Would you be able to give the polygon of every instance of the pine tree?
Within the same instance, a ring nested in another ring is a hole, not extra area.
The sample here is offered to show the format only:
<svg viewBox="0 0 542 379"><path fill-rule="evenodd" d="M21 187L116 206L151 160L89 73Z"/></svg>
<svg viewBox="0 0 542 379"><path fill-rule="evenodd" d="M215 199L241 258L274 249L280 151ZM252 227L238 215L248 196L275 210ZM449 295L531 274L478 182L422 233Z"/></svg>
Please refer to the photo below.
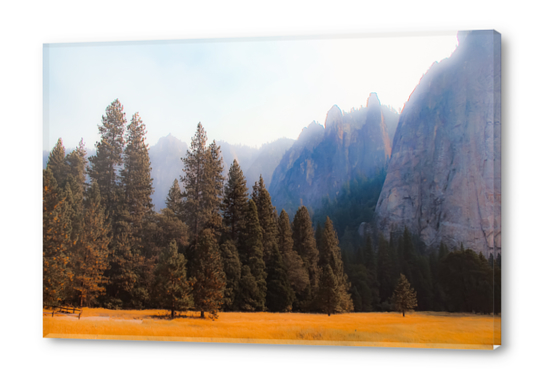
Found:
<svg viewBox="0 0 542 379"><path fill-rule="evenodd" d="M51 169L47 168L43 173L43 298L44 304L51 305L55 305L64 301L67 296L68 286L71 276L68 267L69 262L68 251L72 243L71 238L71 209L68 202L67 197L58 186Z"/></svg>
<svg viewBox="0 0 542 379"><path fill-rule="evenodd" d="M192 139L191 146L187 153L185 158L181 158L184 164L183 170L184 174L181 179L185 189L183 196L186 199L184 205L184 220L188 225L195 240L196 244L201 230L209 227L215 230L220 228L221 221L219 212L222 198L223 177L221 173L223 169L220 153L220 148L214 141L208 148L206 147L207 139L206 133L201 124L199 122L196 133Z"/></svg>
<svg viewBox="0 0 542 379"><path fill-rule="evenodd" d="M105 286L107 279L104 274L108 266L109 244L111 238L109 234L110 229L101 200L97 183L93 183L88 193L85 206L83 220L83 226L74 250L75 252L73 256L74 286L80 306L88 305L94 299L105 292Z"/></svg>
<svg viewBox="0 0 542 379"><path fill-rule="evenodd" d="M61 138L59 138L56 144L52 150L49 155L47 164L47 168L50 169L59 187L63 187L68 171L68 166L66 160L65 149Z"/></svg>
<svg viewBox="0 0 542 379"><path fill-rule="evenodd" d="M340 287L331 267L328 263L324 267L321 278L320 283L318 294L319 305L320 305L322 311L330 316L331 313L336 313L341 311L340 301L341 303Z"/></svg>
<svg viewBox="0 0 542 379"><path fill-rule="evenodd" d="M130 217L131 224L135 227L134 233L137 235L142 227L144 218L154 211L151 196L154 192L152 184L150 160L148 150L146 143L146 126L142 121L138 113L134 113L130 123L127 128L127 138L126 147L124 151L124 167L121 173L122 184L124 191L124 202Z"/></svg>
<svg viewBox="0 0 542 379"><path fill-rule="evenodd" d="M117 195L118 204L116 214L116 221L112 227L113 232L110 247L111 251L107 275L109 279L107 291L110 299L110 307L116 308L121 307L141 308L141 299L136 300L134 297L136 288L145 262L145 258L140 252L137 246L140 241L134 233L134 229L131 223L131 217L125 204L123 193ZM146 293L144 297L149 296Z"/></svg>
<svg viewBox="0 0 542 379"><path fill-rule="evenodd" d="M309 305L308 304L312 301L312 297L316 295L316 290L318 286L319 276L318 266L319 254L309 213L305 206L301 206L296 213L292 226L292 235L294 243L294 250L298 252L304 263L304 265L308 272L310 284L310 291L307 297L303 300L306 309Z"/></svg>
<svg viewBox="0 0 542 379"><path fill-rule="evenodd" d="M294 243L292 236L292 232L288 214L283 209L279 217L278 228L278 246L283 258L284 264L286 268L290 285L297 295L300 296L309 286L310 282L308 272L304 266L303 261L297 252L293 248Z"/></svg>
<svg viewBox="0 0 542 379"><path fill-rule="evenodd" d="M239 259L238 251L234 243L230 240L227 240L220 245L220 249L224 273L226 277L226 284L224 292L224 310L233 311L237 308L236 300L239 290L239 284L241 277L241 263Z"/></svg>
<svg viewBox="0 0 542 379"><path fill-rule="evenodd" d="M207 220L205 227L211 229L215 233L215 237L219 238L222 233L222 227L221 206L223 199L224 176L222 174L224 169L220 149L214 140L207 149L207 158L205 162L205 176L203 196Z"/></svg>
<svg viewBox="0 0 542 379"><path fill-rule="evenodd" d="M266 267L263 258L263 249L261 228L259 223L257 209L254 202L251 198L248 202L247 211L245 215L245 225L241 234L240 257L242 264L249 267L251 276L253 276L257 287L253 301L255 310L261 311L265 310L265 302L267 289L266 284ZM241 304L241 308L244 309L243 304Z"/></svg>
<svg viewBox="0 0 542 379"><path fill-rule="evenodd" d="M124 137L127 120L126 119L122 104L116 99L106 109L106 115L102 116L102 125L98 126L101 136L101 140L96 143L96 155L89 158L90 163L89 174L93 182L98 184L103 203L112 223L116 223L116 211L119 181L118 181L119 171L123 163L122 155L125 143Z"/></svg>
<svg viewBox="0 0 542 379"><path fill-rule="evenodd" d="M186 268L186 261L184 255L178 252L177 245L173 239L166 249L160 254L158 262L155 268L155 273L154 292L157 305L171 311L171 318L173 319L175 315L175 311L184 311L190 308L193 304L191 284L187 277Z"/></svg>
<svg viewBox="0 0 542 379"><path fill-rule="evenodd" d="M213 320L218 318L218 312L222 307L224 300L223 295L226 283L226 279L223 271L223 267L218 246L215 239L213 231L209 229L204 229L200 234L196 248L196 262L195 266L196 270L194 288L194 306L196 310L201 312L201 317L204 318L204 313L208 312Z"/></svg>
<svg viewBox="0 0 542 379"><path fill-rule="evenodd" d="M244 217L248 200L248 190L246 186L246 180L240 167L236 160L234 160L229 170L228 179L225 186L223 205L223 220L229 236L234 243L238 244L239 235L244 226Z"/></svg>
<svg viewBox="0 0 542 379"><path fill-rule="evenodd" d="M73 181L71 182L72 192L75 199L83 199L85 191L87 187L87 170L88 160L86 157L87 154L85 145L82 138L77 147L73 151L66 155L67 175L73 177Z"/></svg>
<svg viewBox="0 0 542 379"><path fill-rule="evenodd" d="M350 287L350 283L347 276L344 272L344 268L338 239L332 221L327 217L322 235L319 265L324 268L328 265L333 272L333 279L336 283L337 288L333 290L337 297L337 303L333 312L349 312L353 310L353 305L351 297L349 293ZM324 287L326 283L320 283L319 286L321 290L319 295L328 296L329 292ZM328 300L327 297L324 299L320 298L320 303L325 305ZM332 280L328 276L328 280L331 284Z"/></svg>
<svg viewBox="0 0 542 379"><path fill-rule="evenodd" d="M268 264L274 252L275 246L277 243L277 217L275 208L272 204L271 198L266 188L262 176L260 175L259 181L255 183L253 187L252 198L256 205L258 213L258 217L262 232L264 261Z"/></svg>
<svg viewBox="0 0 542 379"><path fill-rule="evenodd" d="M67 174L66 182L65 186L69 185L71 190L73 199L72 204L72 240L76 242L82 231L82 227L84 210L83 201L84 203L85 192L87 188L86 177L86 173L88 161L86 157L86 150L82 139L77 148L71 152L66 156Z"/></svg>
<svg viewBox="0 0 542 379"><path fill-rule="evenodd" d="M393 302L396 310L402 313L405 318L405 311L411 310L417 307L416 291L410 288L410 284L407 279L403 274L401 274L397 285L394 291L393 298Z"/></svg>
<svg viewBox="0 0 542 379"><path fill-rule="evenodd" d="M182 195L178 180L175 179L172 186L169 191L166 200L166 205L167 209L171 210L177 218L181 219L183 211Z"/></svg>
<svg viewBox="0 0 542 379"><path fill-rule="evenodd" d="M295 294L290 285L289 282L282 258L282 255L279 250L277 244L275 244L267 266L267 282L266 307L273 312L278 312L291 311L293 303L295 299Z"/></svg>

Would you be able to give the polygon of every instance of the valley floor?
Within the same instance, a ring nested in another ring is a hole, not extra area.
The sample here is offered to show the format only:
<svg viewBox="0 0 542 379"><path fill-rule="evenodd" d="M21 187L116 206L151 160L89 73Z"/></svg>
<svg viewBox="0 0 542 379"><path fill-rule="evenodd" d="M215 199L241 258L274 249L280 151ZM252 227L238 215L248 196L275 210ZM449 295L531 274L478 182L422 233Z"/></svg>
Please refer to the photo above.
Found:
<svg viewBox="0 0 542 379"><path fill-rule="evenodd" d="M81 318L62 315L43 315L43 337L51 338L148 340L197 342L291 344L434 348L493 349L495 345L500 345L501 335L501 318L487 315L459 314L440 312L415 312L407 314L404 318L398 313L354 313L335 315L288 313L220 313L218 320L200 319L198 313L186 312L172 321L169 317L169 312L164 310L120 311L95 308L84 308Z"/></svg>

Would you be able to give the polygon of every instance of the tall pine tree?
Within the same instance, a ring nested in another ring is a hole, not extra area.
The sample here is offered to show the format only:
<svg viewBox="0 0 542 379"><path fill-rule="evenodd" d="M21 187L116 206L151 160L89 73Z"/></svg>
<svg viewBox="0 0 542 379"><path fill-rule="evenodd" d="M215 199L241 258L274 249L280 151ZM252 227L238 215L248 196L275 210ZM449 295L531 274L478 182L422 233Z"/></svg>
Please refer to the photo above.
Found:
<svg viewBox="0 0 542 379"><path fill-rule="evenodd" d="M251 302L240 303L241 309L247 310L248 304L250 303L254 310L262 311L265 310L265 302L267 290L266 279L266 267L263 258L263 253L262 234L256 206L251 198L248 202L247 212L245 216L245 225L241 235L240 256L241 262L249 268L249 273L254 279L256 286L255 290L250 291L254 293ZM249 279L241 277L241 281L245 282ZM247 272L243 266L242 274Z"/></svg>
<svg viewBox="0 0 542 379"><path fill-rule="evenodd" d="M105 292L105 286L107 279L105 276L105 272L108 267L109 243L111 238L110 233L110 226L106 218L104 208L102 204L97 183L93 183L87 194L85 204L83 220L83 225L79 239L75 247L75 253L73 257L74 285L74 289L80 306L90 305L94 299Z"/></svg>
<svg viewBox="0 0 542 379"><path fill-rule="evenodd" d="M190 308L194 302L191 295L192 289L186 273L186 261L184 255L178 252L177 245L173 239L166 249L160 254L158 262L155 268L154 298L157 305L171 311L171 318L173 319L175 315L175 311L184 311Z"/></svg>
<svg viewBox="0 0 542 379"><path fill-rule="evenodd" d="M246 186L246 180L240 167L237 161L235 159L229 169L228 178L224 189L223 210L223 220L226 228L226 232L234 243L238 245L239 235L244 227L244 217L246 210L248 199L248 190Z"/></svg>
<svg viewBox="0 0 542 379"><path fill-rule="evenodd" d="M182 195L178 180L175 179L172 186L169 191L166 200L166 206L177 218L181 219L182 215L183 206L182 201Z"/></svg>
<svg viewBox="0 0 542 379"><path fill-rule="evenodd" d="M186 199L183 208L184 216L184 220L189 227L196 244L201 230L209 227L214 230L220 228L221 221L220 216L220 206L222 199L222 194L223 180L222 171L223 167L220 152L220 147L214 142L208 147L206 146L207 142L207 136L203 126L199 122L197 129L185 158L181 158L183 162L184 166L183 170L184 174L181 178L185 190L182 197Z"/></svg>
<svg viewBox="0 0 542 379"><path fill-rule="evenodd" d="M215 239L214 232L210 229L204 229L200 234L196 248L195 279L193 290L194 302L194 308L200 312L202 319L207 311L213 320L218 318L218 312L222 307L224 300L223 296L226 283L222 262L218 246Z"/></svg>
<svg viewBox="0 0 542 379"><path fill-rule="evenodd" d="M66 177L68 173L68 166L66 160L65 148L64 148L62 139L60 137L53 149L50 153L48 159L47 166L51 171L59 187L63 187Z"/></svg>
<svg viewBox="0 0 542 379"><path fill-rule="evenodd" d="M119 189L119 172L123 163L123 152L125 144L124 136L127 122L122 105L117 98L106 109L106 115L102 116L102 125L98 126L101 137L100 141L96 143L96 155L89 158L90 163L89 174L93 182L98 184L103 203L113 224L116 222L116 210L118 201Z"/></svg>
<svg viewBox="0 0 542 379"><path fill-rule="evenodd" d="M266 263L270 262L271 257L274 253L275 246L277 243L277 217L275 208L272 204L271 198L266 188L262 176L260 175L259 181L255 183L253 187L252 198L256 205L258 213L258 217L262 232L263 249L264 259Z"/></svg>
<svg viewBox="0 0 542 379"><path fill-rule="evenodd" d="M320 267L325 268L329 266L333 272L334 281L329 274L327 280L331 283L336 283L337 288L330 292L325 288L326 283L320 283L320 304L327 304L329 296L331 292L335 293L337 297L337 303L333 312L349 312L353 310L353 305L351 297L349 293L350 287L350 283L345 273L337 236L331 220L327 217L322 235L321 249L319 263ZM324 306L329 314L329 309Z"/></svg>
<svg viewBox="0 0 542 379"><path fill-rule="evenodd" d="M307 310L309 309L317 290L319 281L319 273L318 266L319 254L309 213L305 206L301 206L296 213L292 226L292 235L294 243L294 250L298 252L303 261L309 275L310 286L309 291L300 302L304 303L303 307Z"/></svg>
<svg viewBox="0 0 542 379"><path fill-rule="evenodd" d="M127 128L127 140L126 147L124 151L124 167L121 173L121 178L124 191L125 192L124 199L132 224L135 228L134 233L138 234L143 225L144 220L153 210L153 206L151 196L154 191L152 184L150 159L146 142L146 126L142 121L138 113L134 113L130 123Z"/></svg>
<svg viewBox="0 0 542 379"><path fill-rule="evenodd" d="M292 236L292 232L288 214L283 209L279 217L278 228L278 246L283 258L287 273L290 285L298 297L309 287L310 283L308 272L304 265L303 261L297 252L293 248L294 243Z"/></svg>

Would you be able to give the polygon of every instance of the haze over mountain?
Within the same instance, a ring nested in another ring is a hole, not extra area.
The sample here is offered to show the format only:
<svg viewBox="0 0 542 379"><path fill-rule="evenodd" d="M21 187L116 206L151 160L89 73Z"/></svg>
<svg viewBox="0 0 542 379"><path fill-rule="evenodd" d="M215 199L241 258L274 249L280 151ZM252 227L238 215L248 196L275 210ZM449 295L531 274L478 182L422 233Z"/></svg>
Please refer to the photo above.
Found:
<svg viewBox="0 0 542 379"><path fill-rule="evenodd" d="M451 57L433 65L413 92L401 115L394 140L392 154L384 186L377 204L375 216L375 226L378 231L386 234L393 230L402 231L405 226L420 236L423 243L430 247L436 247L442 241L456 248L462 243L467 247L488 255L500 253L501 180L500 165L500 35L492 31L474 31L458 34L459 46Z"/></svg>
<svg viewBox="0 0 542 379"><path fill-rule="evenodd" d="M285 209L291 216L301 204L314 210L321 206L323 198L334 199L344 185L354 178L369 178L385 169L391 153L390 133L394 134L399 116L395 110L381 105L376 93L371 93L367 101L367 106L344 113L335 105L328 111L325 123L325 127L315 122L303 129L298 139L286 153L274 173L269 190L277 210Z"/></svg>
<svg viewBox="0 0 542 379"><path fill-rule="evenodd" d="M250 191L254 182L258 180L261 173L265 182L269 183L273 172L286 150L293 144L293 140L285 138L265 144L258 148L241 145L233 145L223 141L216 141L221 148L224 166L223 174L226 177L233 160L237 160L247 179L247 185ZM152 170L151 174L155 191L152 197L156 210L165 207L165 200L174 180L179 178L182 173L183 165L181 158L185 156L188 149L188 144L171 135L161 138L156 145L150 147L149 152ZM183 184L179 182L181 189Z"/></svg>

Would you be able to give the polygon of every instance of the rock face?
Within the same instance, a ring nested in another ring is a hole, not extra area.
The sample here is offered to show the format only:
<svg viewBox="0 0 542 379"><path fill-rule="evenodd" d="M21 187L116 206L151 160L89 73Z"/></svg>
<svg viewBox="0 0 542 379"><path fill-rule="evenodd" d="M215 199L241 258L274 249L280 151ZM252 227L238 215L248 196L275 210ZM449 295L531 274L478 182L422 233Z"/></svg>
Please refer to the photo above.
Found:
<svg viewBox="0 0 542 379"><path fill-rule="evenodd" d="M345 184L351 179L361 177L370 178L386 167L391 153L391 146L388 129L395 130L399 115L389 108L381 105L376 94L372 93L367 102L367 106L344 113L335 105L328 111L324 127L315 122L303 129L298 139L284 155L280 163L275 170L269 189L274 204L279 212L283 208L292 216L301 204L316 210L321 205L324 198L334 199Z"/></svg>
<svg viewBox="0 0 542 379"><path fill-rule="evenodd" d="M393 143L393 148L385 182L375 212L375 228L386 235L390 232L403 230L405 226L421 237L422 242L431 248L437 247L442 240L450 247L457 247L461 244L485 255L500 253L501 209L500 138L500 35L492 31L475 31L458 35L459 45L451 57L433 65L410 96L400 117Z"/></svg>

